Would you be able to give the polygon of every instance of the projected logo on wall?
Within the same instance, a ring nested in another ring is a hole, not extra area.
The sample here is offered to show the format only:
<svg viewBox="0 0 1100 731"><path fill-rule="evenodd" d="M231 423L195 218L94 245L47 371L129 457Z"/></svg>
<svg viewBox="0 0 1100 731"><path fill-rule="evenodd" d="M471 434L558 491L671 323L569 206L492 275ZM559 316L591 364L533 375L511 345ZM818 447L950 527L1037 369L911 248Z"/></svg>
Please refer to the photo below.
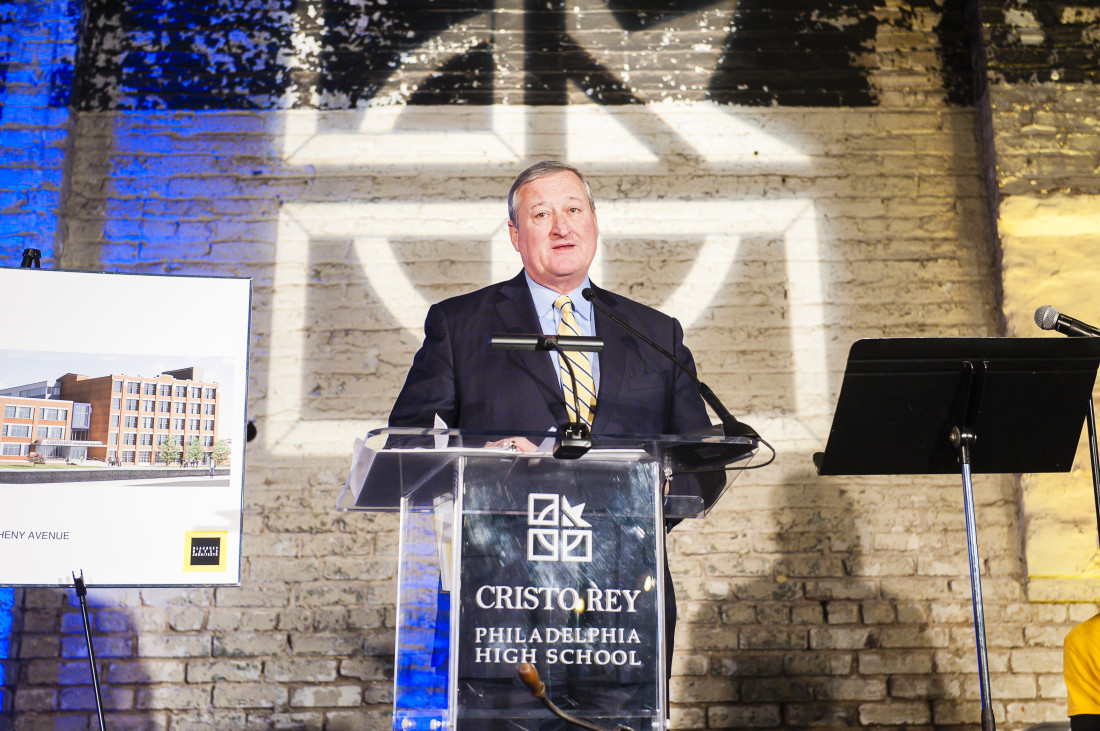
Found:
<svg viewBox="0 0 1100 731"><path fill-rule="evenodd" d="M427 308L432 300L404 253L431 240L437 259L468 258L471 250L485 252L486 284L515 275L520 262L508 239L503 190L494 178L491 191L454 193L438 178L476 176L509 178L535 159L559 158L581 167L595 184L602 238L590 276L599 284L621 290L635 282L618 278L615 253L631 246L684 246L691 261L676 285L645 301L679 318L686 328L704 327L703 318L724 290L742 251L766 249L782 269L775 282L782 325L790 330L789 368L793 384L785 411L797 415L804 404L824 402L825 351L818 218L813 199L791 196L759 197L698 190L692 181L703 174L735 181L738 175L806 171L810 155L758 126L761 115L707 101L703 88L655 100L632 87L631 72L611 64L609 46L585 48L586 23L609 23L608 15L551 13L557 24L552 43L567 50L563 68L538 68L546 46L514 50L517 37L531 44L545 37L501 27L502 16L465 19L403 54L386 82L373 91L373 104L357 111L294 110L285 114L283 160L323 175L358 169L417 181L405 195L358 200L286 202L281 208L273 296L281 326L273 329L271 361L298 372L280 371L279 387L269 391L266 445L275 454L319 453L344 454L365 423L309 411L309 354L319 338L309 324L324 317L309 314L311 266L319 247L350 241L344 257L358 261L367 288L408 336L418 340ZM666 12L634 30L620 24L617 33L686 45L683 52L695 54L694 79L705 62L718 75L733 21L728 3L697 4L696 12ZM417 98L476 54L492 54L489 105L417 105ZM305 31L293 42L305 66L317 51L316 38ZM540 102L547 105L517 105L517 87ZM652 188L673 192L630 194ZM698 32L684 36L677 32L691 26ZM627 191L599 197L600 191Z"/></svg>

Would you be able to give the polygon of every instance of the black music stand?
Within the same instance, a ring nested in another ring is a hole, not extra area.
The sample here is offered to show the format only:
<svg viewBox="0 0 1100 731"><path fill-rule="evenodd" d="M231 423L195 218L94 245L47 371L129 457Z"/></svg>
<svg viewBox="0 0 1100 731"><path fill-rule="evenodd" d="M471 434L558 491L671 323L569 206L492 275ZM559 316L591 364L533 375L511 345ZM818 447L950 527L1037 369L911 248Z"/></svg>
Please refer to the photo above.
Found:
<svg viewBox="0 0 1100 731"><path fill-rule="evenodd" d="M981 695L983 731L994 731L995 723L991 705L971 474L976 473L1022 473L1067 472L1071 467L1091 399L1100 357L1100 338L907 338L858 341L852 346L826 450L813 456L819 475L962 474L967 542Z"/></svg>

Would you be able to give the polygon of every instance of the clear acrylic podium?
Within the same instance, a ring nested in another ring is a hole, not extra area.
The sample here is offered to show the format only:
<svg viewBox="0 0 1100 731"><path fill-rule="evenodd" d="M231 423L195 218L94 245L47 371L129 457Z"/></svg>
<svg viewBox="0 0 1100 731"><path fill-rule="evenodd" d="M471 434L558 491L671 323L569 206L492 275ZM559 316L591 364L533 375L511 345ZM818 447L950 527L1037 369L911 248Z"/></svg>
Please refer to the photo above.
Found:
<svg viewBox="0 0 1100 731"><path fill-rule="evenodd" d="M578 460L554 459L552 433L496 434L454 430L380 429L356 446L356 459L339 501L339 510L397 511L401 513L393 729L565 729L517 677L518 663L534 664L552 702L588 722L610 729L619 723L637 731L665 729L665 520L703 517L755 454L755 441L719 436L595 436L593 448ZM532 454L484 447L485 443L522 435L541 448Z"/></svg>

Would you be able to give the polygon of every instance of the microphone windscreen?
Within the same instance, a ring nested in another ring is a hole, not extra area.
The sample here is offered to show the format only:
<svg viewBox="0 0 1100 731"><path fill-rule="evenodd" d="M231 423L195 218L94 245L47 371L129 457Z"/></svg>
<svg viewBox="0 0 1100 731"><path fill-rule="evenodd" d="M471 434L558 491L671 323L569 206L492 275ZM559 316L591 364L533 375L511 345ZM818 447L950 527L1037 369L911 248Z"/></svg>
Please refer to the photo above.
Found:
<svg viewBox="0 0 1100 731"><path fill-rule="evenodd" d="M1049 305L1044 305L1037 308L1034 315L1035 324L1042 329L1047 330L1053 330L1056 324L1059 316L1058 310Z"/></svg>

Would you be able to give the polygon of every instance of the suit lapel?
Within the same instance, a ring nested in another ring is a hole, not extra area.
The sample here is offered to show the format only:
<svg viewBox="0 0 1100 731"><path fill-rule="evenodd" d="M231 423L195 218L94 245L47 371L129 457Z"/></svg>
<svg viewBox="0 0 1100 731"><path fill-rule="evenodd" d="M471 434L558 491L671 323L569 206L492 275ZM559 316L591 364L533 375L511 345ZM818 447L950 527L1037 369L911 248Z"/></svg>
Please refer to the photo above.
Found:
<svg viewBox="0 0 1100 731"><path fill-rule="evenodd" d="M600 383L598 388L596 414L592 429L594 433L602 433L616 403L621 403L620 394L626 369L627 340L629 335L622 327L608 318L594 307L595 327L596 335L604 340L604 347L599 356ZM613 295L592 285L592 288L599 299L600 304L614 310L617 304Z"/></svg>
<svg viewBox="0 0 1100 731"><path fill-rule="evenodd" d="M505 332L516 333L541 333L541 328L523 271L518 276L502 284L500 290L502 298L495 307ZM522 372L526 372L536 384L558 424L568 422L562 391L559 386L549 353L541 351L513 351L506 354Z"/></svg>

